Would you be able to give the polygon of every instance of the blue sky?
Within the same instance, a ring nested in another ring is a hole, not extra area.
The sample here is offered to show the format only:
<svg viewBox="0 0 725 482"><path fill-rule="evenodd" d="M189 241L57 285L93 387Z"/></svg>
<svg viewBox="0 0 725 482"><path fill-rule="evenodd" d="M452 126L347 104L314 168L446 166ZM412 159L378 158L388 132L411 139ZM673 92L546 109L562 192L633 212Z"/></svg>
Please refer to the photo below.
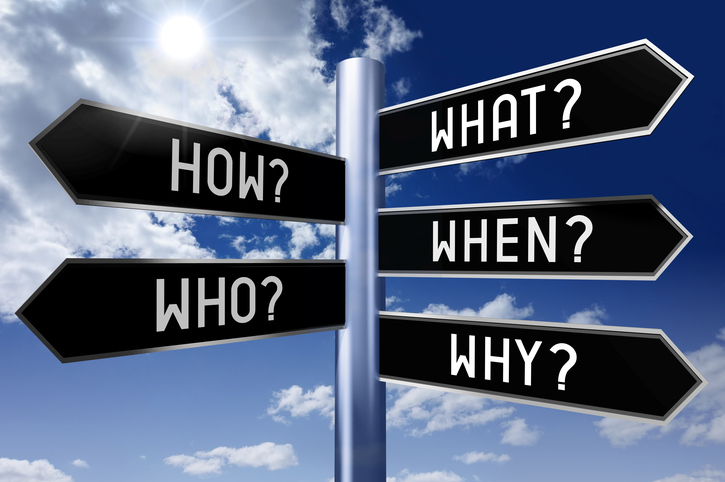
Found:
<svg viewBox="0 0 725 482"><path fill-rule="evenodd" d="M658 2L453 2L349 0L313 1L0 0L0 373L0 482L245 480L327 482L334 477L334 332L313 334L62 365L13 313L66 257L219 258L267 257L306 258L334 256L334 230L329 226L76 206L26 144L79 98L86 99L334 154L336 64L351 56L372 56L386 65L386 105L393 105L646 38L694 75L694 79L651 136L415 172L386 178L386 207L395 207L653 194L695 237L656 281L606 281L388 278L386 286L388 309L415 312L460 313L566 323L570 321L662 329L709 381L709 385L666 427L388 384L387 482L560 481L725 482L725 228L722 224L725 134L722 5L696 0L673 8ZM203 50L191 60L175 60L163 52L158 36L164 21L184 11L197 17L207 37Z"/></svg>

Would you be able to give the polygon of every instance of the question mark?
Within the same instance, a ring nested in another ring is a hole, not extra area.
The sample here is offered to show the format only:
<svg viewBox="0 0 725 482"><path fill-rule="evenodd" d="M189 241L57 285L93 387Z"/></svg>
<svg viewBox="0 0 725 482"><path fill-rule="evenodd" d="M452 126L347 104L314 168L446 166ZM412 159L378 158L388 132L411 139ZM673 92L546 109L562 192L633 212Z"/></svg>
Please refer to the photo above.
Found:
<svg viewBox="0 0 725 482"><path fill-rule="evenodd" d="M275 191L275 202L280 203L280 196L281 188L288 176L288 168L286 164L280 159L275 159L270 162L270 167L282 166L283 170L283 173L277 183Z"/></svg>
<svg viewBox="0 0 725 482"><path fill-rule="evenodd" d="M574 254L574 263L581 263L581 251L584 243L593 232L593 224L590 219L585 216L581 215L575 215L568 220L566 224L571 227L574 223L580 222L585 225L585 230L579 238L575 245Z"/></svg>
<svg viewBox="0 0 725 482"><path fill-rule="evenodd" d="M561 369L558 376L558 390L565 390L565 379L567 374L569 370L573 367L577 360L577 356L576 352L573 347L567 344L563 343L558 343L550 349L551 352L556 353L561 350L566 351L569 355L569 359L564 365Z"/></svg>
<svg viewBox="0 0 725 482"><path fill-rule="evenodd" d="M269 304L268 311L269 315L267 319L271 321L274 320L274 310L276 302L280 296L283 288L282 283L280 279L274 276L269 276L263 280L261 284L265 287L270 283L274 283L277 287L277 289L275 293L272 297Z"/></svg>
<svg viewBox="0 0 725 482"><path fill-rule="evenodd" d="M562 128L567 129L571 126L569 121L572 108L580 96L582 88L579 82L574 79L565 79L558 84L553 90L558 93L565 87L569 87L573 88L573 94L567 102L562 117Z"/></svg>

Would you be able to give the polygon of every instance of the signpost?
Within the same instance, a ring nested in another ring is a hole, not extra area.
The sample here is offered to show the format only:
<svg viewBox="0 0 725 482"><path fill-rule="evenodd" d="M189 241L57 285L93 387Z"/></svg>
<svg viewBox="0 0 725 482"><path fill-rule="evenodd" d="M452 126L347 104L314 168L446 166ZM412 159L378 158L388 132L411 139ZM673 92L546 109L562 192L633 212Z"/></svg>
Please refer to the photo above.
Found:
<svg viewBox="0 0 725 482"><path fill-rule="evenodd" d="M193 260L97 259L66 259L20 309L16 314L63 363L288 335L342 329L345 324L345 261L329 260Z"/></svg>
<svg viewBox="0 0 725 482"><path fill-rule="evenodd" d="M32 148L77 204L234 216L339 224L344 223L344 160L338 157L140 113L85 100L80 100L29 143Z"/></svg>
<svg viewBox="0 0 725 482"><path fill-rule="evenodd" d="M708 383L660 330L380 312L379 335L376 317L385 297L382 276L608 279L656 279L693 236L651 196L502 203L379 210L376 231L375 212L384 190L381 175L651 134L693 77L648 41L644 40L381 110L384 99L383 65L370 59L350 59L338 67L338 152L351 159L347 166L337 157L81 100L30 142L32 148L77 204L338 224L336 260L201 260L67 259L16 313L62 362L77 361L345 328L336 335L336 481L385 479L385 392L378 380L477 394L500 399L665 425ZM379 135L379 167L375 142Z"/></svg>
<svg viewBox="0 0 725 482"><path fill-rule="evenodd" d="M383 381L478 395L504 400L603 416L611 416L661 425L666 425L708 383L661 330L652 329L507 320L381 312L380 319L380 377Z"/></svg>
<svg viewBox="0 0 725 482"><path fill-rule="evenodd" d="M598 279L655 280L693 236L652 196L619 197L447 206L379 209L379 268L381 276L416 276L441 277Z"/></svg>
<svg viewBox="0 0 725 482"><path fill-rule="evenodd" d="M380 173L387 174L607 141L651 134L660 121L694 77L646 39L625 45L383 109L380 113Z"/></svg>

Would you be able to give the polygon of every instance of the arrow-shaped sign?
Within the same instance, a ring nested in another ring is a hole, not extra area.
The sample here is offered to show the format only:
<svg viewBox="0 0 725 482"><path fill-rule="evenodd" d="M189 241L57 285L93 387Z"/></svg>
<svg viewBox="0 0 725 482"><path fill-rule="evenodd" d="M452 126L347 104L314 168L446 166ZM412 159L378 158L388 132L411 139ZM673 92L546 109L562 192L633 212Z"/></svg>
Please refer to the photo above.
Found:
<svg viewBox="0 0 725 482"><path fill-rule="evenodd" d="M322 331L344 328L345 273L344 260L167 260L117 259L67 259L19 309L17 315L62 362L77 361Z"/></svg>
<svg viewBox="0 0 725 482"><path fill-rule="evenodd" d="M481 395L493 398L559 409L665 425L707 384L706 380L661 330L542 322L380 312L380 377L382 381Z"/></svg>
<svg viewBox="0 0 725 482"><path fill-rule="evenodd" d="M384 208L379 210L379 271L381 276L396 276L510 278L655 280L693 236L651 195L639 196L421 207L407 208Z"/></svg>
<svg viewBox="0 0 725 482"><path fill-rule="evenodd" d="M646 39L610 49L383 109L380 113L380 173L386 174L534 152L646 135L652 132L692 79L692 75Z"/></svg>
<svg viewBox="0 0 725 482"><path fill-rule="evenodd" d="M344 161L338 157L136 112L85 100L80 100L29 143L32 148L77 204L234 216L340 224L344 223Z"/></svg>

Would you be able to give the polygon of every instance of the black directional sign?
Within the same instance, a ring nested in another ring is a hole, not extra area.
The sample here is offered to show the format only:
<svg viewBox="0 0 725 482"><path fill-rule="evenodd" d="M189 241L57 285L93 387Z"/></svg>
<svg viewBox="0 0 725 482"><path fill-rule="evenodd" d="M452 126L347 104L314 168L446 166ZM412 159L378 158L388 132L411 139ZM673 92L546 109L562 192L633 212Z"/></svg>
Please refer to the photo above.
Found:
<svg viewBox="0 0 725 482"><path fill-rule="evenodd" d="M33 140L29 144L77 204L104 206L340 224L344 223L344 161L338 157L140 113L85 100L80 100Z"/></svg>
<svg viewBox="0 0 725 482"><path fill-rule="evenodd" d="M330 330L344 328L345 272L344 261L302 260L205 260L67 259L45 282L17 312L18 316L62 362L77 361Z"/></svg>
<svg viewBox="0 0 725 482"><path fill-rule="evenodd" d="M639 196L445 206L406 208L385 208L379 210L379 271L381 276L416 276L439 277L600 279L655 280L693 236L651 195Z"/></svg>
<svg viewBox="0 0 725 482"><path fill-rule="evenodd" d="M482 395L488 397L597 415L618 417L665 426L708 383L661 330L573 324L380 312L380 377L382 381Z"/></svg>
<svg viewBox="0 0 725 482"><path fill-rule="evenodd" d="M386 174L606 141L650 134L694 77L646 39L610 49L380 110L380 172Z"/></svg>

